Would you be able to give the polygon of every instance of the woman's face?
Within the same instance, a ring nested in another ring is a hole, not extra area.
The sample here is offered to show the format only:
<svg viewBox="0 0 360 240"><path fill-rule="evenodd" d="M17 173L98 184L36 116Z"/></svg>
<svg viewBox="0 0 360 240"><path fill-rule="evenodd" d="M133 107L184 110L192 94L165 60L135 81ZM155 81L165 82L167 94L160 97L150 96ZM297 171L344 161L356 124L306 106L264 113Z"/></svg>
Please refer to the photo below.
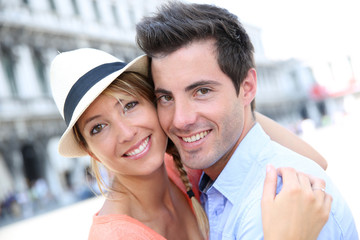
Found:
<svg viewBox="0 0 360 240"><path fill-rule="evenodd" d="M116 96L100 95L88 108L82 115L77 122L79 130L87 143L89 154L101 162L111 171L116 174L136 176L147 175L155 171L162 165L167 143L167 138L160 126L154 105L144 99L138 99L127 94L119 92Z"/></svg>

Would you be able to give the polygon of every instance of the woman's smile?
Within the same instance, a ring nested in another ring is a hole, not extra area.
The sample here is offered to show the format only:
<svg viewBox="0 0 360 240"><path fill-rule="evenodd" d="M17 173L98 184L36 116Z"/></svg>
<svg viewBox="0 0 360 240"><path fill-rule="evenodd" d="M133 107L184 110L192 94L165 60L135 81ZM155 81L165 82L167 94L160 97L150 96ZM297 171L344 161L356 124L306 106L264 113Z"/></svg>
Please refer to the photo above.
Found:
<svg viewBox="0 0 360 240"><path fill-rule="evenodd" d="M138 158L142 157L145 153L149 151L151 143L150 141L151 137L152 136L148 136L135 146L133 147L123 155L125 157Z"/></svg>

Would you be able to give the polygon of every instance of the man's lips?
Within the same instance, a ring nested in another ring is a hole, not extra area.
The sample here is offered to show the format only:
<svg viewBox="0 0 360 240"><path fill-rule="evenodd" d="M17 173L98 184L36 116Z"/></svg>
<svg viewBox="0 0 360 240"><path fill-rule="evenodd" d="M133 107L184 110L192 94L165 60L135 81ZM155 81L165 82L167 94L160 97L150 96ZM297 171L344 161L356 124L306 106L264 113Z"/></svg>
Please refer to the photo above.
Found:
<svg viewBox="0 0 360 240"><path fill-rule="evenodd" d="M150 137L149 135L148 137L143 140L139 145L139 146L134 149L132 149L125 153L124 156L128 157L133 156L134 156L143 152L147 147L149 143Z"/></svg>
<svg viewBox="0 0 360 240"><path fill-rule="evenodd" d="M201 139L205 138L208 134L209 132L210 134L210 130L205 130L207 131L203 131L190 136L184 137L180 137L181 139L187 143L190 143L198 141Z"/></svg>

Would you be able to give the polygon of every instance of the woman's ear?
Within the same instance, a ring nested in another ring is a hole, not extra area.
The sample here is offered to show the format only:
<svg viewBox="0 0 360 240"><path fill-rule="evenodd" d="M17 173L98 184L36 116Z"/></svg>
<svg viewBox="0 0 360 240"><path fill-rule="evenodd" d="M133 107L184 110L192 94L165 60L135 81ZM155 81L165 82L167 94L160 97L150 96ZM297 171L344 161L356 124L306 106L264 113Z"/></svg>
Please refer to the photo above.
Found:
<svg viewBox="0 0 360 240"><path fill-rule="evenodd" d="M95 156L96 155L91 152L91 150L90 152L87 148L86 151L90 157L99 162L102 162Z"/></svg>
<svg viewBox="0 0 360 240"><path fill-rule="evenodd" d="M254 68L250 68L248 72L246 77L242 83L241 86L242 90L243 88L242 96L244 104L245 105L250 105L254 98L255 98L257 89L257 76L256 71Z"/></svg>

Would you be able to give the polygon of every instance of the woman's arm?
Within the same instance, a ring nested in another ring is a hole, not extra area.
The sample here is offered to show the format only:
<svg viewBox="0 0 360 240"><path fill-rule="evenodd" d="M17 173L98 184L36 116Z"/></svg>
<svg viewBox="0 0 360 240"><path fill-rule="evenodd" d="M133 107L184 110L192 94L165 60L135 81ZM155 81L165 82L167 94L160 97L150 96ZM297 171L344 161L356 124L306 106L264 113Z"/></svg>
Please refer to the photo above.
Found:
<svg viewBox="0 0 360 240"><path fill-rule="evenodd" d="M268 165L264 185L263 195L261 203L262 209L262 218L264 237L265 240L281 239L288 240L315 240L328 219L331 207L332 197L324 191L325 187L325 181L300 173L291 168L280 168L277 173L274 166ZM277 176L278 174L282 176L283 182L283 186L280 192L276 196Z"/></svg>
<svg viewBox="0 0 360 240"><path fill-rule="evenodd" d="M311 146L299 137L284 127L267 117L255 111L255 116L257 121L261 125L264 130L270 137L274 141L290 149L295 152L313 160L321 166L325 171L327 167L327 162L323 156L319 153Z"/></svg>

